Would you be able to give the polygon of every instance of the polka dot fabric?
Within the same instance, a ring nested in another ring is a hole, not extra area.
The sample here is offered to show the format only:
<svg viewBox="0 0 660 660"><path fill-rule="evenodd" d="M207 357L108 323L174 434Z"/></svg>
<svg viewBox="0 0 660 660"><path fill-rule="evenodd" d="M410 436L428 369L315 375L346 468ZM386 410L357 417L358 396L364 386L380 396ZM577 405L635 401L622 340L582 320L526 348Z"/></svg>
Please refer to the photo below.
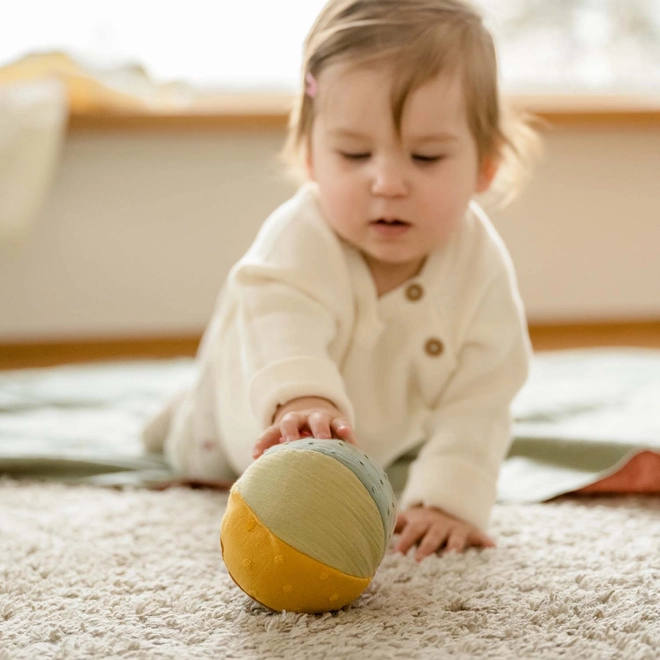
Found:
<svg viewBox="0 0 660 660"><path fill-rule="evenodd" d="M241 589L257 601L274 610L315 613L339 609L358 597L369 584L385 554L394 529L396 508L394 496L386 474L359 449L341 441L306 439L274 446L250 466L232 488L226 512L222 522L221 539L223 558L231 576Z"/></svg>

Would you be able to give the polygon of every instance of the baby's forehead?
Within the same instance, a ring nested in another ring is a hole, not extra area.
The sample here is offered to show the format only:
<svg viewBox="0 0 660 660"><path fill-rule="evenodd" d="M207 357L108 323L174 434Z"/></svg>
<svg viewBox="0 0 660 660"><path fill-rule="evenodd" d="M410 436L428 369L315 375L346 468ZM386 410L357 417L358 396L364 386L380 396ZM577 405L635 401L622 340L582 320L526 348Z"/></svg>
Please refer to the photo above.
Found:
<svg viewBox="0 0 660 660"><path fill-rule="evenodd" d="M364 68L348 70L336 68L323 73L319 78L319 91L317 115L322 118L325 130L334 135L349 137L351 133L355 134L369 132L378 124L392 122L394 110L393 93L394 85L392 76L387 71ZM423 134L444 132L462 129L466 124L464 92L460 75L452 73L442 73L424 82L406 97L401 125L402 133Z"/></svg>

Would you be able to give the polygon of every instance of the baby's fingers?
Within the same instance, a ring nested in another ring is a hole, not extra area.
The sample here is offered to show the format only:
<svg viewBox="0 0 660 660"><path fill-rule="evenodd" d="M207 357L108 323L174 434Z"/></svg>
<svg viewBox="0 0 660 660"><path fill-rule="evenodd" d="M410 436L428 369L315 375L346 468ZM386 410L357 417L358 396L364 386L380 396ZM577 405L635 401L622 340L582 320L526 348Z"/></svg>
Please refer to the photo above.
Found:
<svg viewBox="0 0 660 660"><path fill-rule="evenodd" d="M408 522L401 534L395 550L405 555L412 546L416 544L419 540L426 532L428 527L424 523L416 522Z"/></svg>
<svg viewBox="0 0 660 660"><path fill-rule="evenodd" d="M290 442L300 439L300 429L305 426L306 420L306 416L302 414L293 412L288 412L280 421L279 427L281 431L281 435L284 442Z"/></svg>
<svg viewBox="0 0 660 660"><path fill-rule="evenodd" d="M472 529L468 537L468 543L473 546L480 547L495 547L496 545L495 541L485 534L477 530Z"/></svg>
<svg viewBox="0 0 660 660"><path fill-rule="evenodd" d="M328 416L325 412L316 412L309 415L308 421L308 425L312 433L313 437L320 439L331 439L332 436Z"/></svg>
<svg viewBox="0 0 660 660"><path fill-rule="evenodd" d="M419 544L415 554L415 560L419 562L424 558L437 552L439 548L443 545L447 536L447 529L443 526L431 526ZM451 535L447 545L448 547L451 540Z"/></svg>
<svg viewBox="0 0 660 660"><path fill-rule="evenodd" d="M457 527L452 529L447 540L446 547L446 552L462 552L468 544L468 539L470 535L469 529L462 527Z"/></svg>
<svg viewBox="0 0 660 660"><path fill-rule="evenodd" d="M267 449L279 443L281 433L278 425L273 425L264 432L256 442L252 452L252 457L255 459L262 455Z"/></svg>
<svg viewBox="0 0 660 660"><path fill-rule="evenodd" d="M357 443L351 426L348 421L342 418L336 418L332 420L331 425L332 429L338 438L351 444L357 447Z"/></svg>

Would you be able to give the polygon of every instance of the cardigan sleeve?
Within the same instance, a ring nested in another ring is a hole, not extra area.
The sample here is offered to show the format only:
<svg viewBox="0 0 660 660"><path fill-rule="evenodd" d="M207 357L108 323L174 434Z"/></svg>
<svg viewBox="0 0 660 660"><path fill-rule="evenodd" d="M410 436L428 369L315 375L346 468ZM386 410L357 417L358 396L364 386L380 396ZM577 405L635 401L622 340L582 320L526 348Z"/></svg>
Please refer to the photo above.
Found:
<svg viewBox="0 0 660 660"><path fill-rule="evenodd" d="M492 281L476 306L458 354L458 365L431 417L427 432L428 439L411 465L406 486L401 497L402 508L418 505L435 506L484 530L487 526L491 510L496 498L498 473L511 441L510 403L526 379L531 351L523 309L511 269L504 269Z"/></svg>
<svg viewBox="0 0 660 660"><path fill-rule="evenodd" d="M304 271L287 270L258 265L246 265L236 271L232 284L236 291L238 331L241 337L241 361L248 383L250 405L263 429L270 425L278 405L282 405L295 398L306 396L314 396L329 399L354 424L354 410L348 398L338 365L330 354L330 347L337 334L338 327L337 312L321 296L310 290L310 277L305 277Z"/></svg>
<svg viewBox="0 0 660 660"><path fill-rule="evenodd" d="M292 198L276 209L264 223L249 250L230 272L226 292L232 317L229 324L236 335L234 367L241 370L235 381L246 388L250 406L262 429L270 426L277 407L297 397L314 396L329 399L354 424L354 412L339 369L339 365L354 314L352 287L342 244L319 212L315 185L306 185Z"/></svg>

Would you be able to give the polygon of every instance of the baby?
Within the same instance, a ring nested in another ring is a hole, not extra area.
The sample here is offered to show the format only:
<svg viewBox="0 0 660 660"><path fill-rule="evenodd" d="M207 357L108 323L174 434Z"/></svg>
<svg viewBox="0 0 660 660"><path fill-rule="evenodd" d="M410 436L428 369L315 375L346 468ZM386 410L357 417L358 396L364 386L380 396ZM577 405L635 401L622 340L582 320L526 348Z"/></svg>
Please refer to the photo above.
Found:
<svg viewBox="0 0 660 660"><path fill-rule="evenodd" d="M268 216L249 250L231 270L199 349L196 384L168 406L144 431L148 448L161 448L174 468L191 479L235 479L270 446L309 433L318 438L336 438L356 444L384 468L420 445L399 502L397 550L404 553L414 546L417 561L439 550L455 551L495 545L486 534L499 468L510 444L510 402L527 377L530 351L525 319L510 258L499 236L473 197L488 190L496 174L518 150L500 105L494 42L475 9L460 0L329 0L305 41L303 85L292 112L285 156L306 178L294 196Z"/></svg>

